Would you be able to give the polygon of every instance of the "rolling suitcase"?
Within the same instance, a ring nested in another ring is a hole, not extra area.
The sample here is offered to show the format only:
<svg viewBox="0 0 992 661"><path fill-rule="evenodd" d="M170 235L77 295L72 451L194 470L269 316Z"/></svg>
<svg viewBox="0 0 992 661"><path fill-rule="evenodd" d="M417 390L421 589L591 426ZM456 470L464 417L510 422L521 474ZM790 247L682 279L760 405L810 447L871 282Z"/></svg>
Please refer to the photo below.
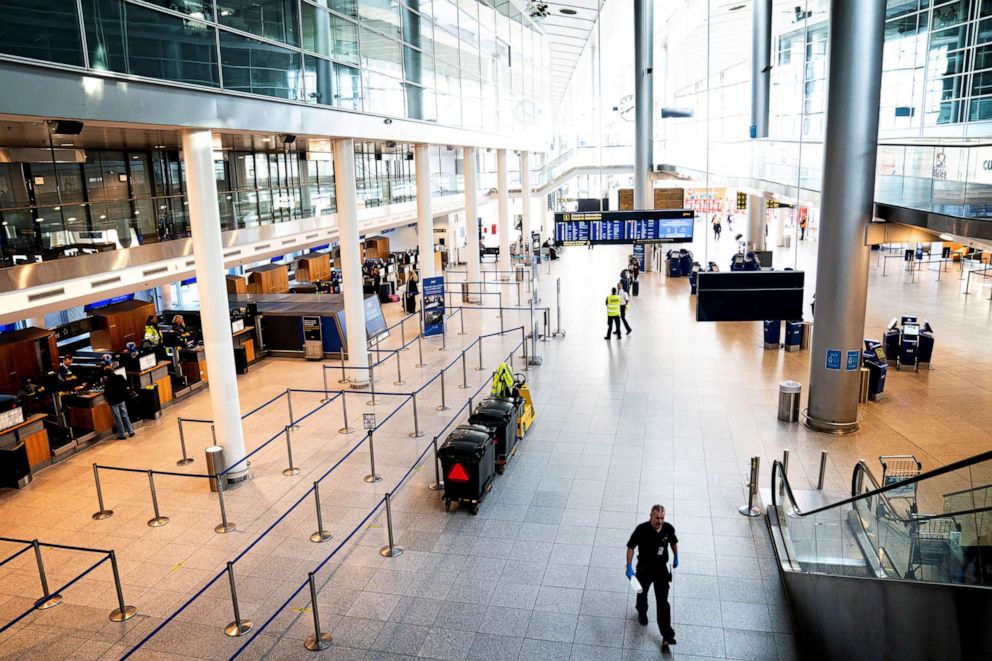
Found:
<svg viewBox="0 0 992 661"><path fill-rule="evenodd" d="M639 294L639 281L637 280L633 280L631 290L632 296L638 296Z"/></svg>
<svg viewBox="0 0 992 661"><path fill-rule="evenodd" d="M405 309L408 314L412 314L416 312L416 296L414 295L406 294L404 298Z"/></svg>

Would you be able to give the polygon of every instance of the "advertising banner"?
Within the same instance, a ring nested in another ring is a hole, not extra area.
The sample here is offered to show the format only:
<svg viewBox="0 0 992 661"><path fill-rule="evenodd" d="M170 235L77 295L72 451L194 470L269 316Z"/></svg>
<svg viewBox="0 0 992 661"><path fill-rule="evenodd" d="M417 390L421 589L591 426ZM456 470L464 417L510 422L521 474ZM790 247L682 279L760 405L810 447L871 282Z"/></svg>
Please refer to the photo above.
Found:
<svg viewBox="0 0 992 661"><path fill-rule="evenodd" d="M439 276L422 279L422 295L423 333L425 337L442 334L444 329L445 310L444 287L444 277Z"/></svg>

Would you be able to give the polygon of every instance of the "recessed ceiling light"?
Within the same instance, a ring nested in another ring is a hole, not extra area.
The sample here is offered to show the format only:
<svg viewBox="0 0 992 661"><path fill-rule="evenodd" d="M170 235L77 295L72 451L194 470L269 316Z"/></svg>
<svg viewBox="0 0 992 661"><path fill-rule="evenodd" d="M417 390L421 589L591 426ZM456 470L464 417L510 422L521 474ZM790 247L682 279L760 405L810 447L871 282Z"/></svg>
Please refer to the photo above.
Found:
<svg viewBox="0 0 992 661"><path fill-rule="evenodd" d="M60 143L60 146L63 147L72 147L73 145L74 144L70 142L68 143Z"/></svg>
<svg viewBox="0 0 992 661"><path fill-rule="evenodd" d="M560 13L564 15L573 16L577 14L577 11L573 9L569 8L560 8Z"/></svg>
<svg viewBox="0 0 992 661"><path fill-rule="evenodd" d="M742 4L741 5L737 5L728 9L729 12L731 12L739 10L745 8L746 5Z"/></svg>
<svg viewBox="0 0 992 661"><path fill-rule="evenodd" d="M166 147L166 145L155 145L154 148L159 149L165 149Z"/></svg>

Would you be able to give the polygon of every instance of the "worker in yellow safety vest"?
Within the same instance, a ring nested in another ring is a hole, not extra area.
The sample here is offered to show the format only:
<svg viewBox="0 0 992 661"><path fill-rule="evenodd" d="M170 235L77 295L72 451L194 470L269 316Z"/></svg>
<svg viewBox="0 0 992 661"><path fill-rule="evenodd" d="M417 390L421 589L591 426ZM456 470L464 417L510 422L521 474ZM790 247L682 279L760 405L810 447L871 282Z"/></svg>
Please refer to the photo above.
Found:
<svg viewBox="0 0 992 661"><path fill-rule="evenodd" d="M607 334L604 339L609 340L612 331L615 325L615 330L617 338L621 338L620 324L621 300L617 294L617 290L614 286L611 291L611 295L607 296L606 300L606 304L608 319L608 325Z"/></svg>

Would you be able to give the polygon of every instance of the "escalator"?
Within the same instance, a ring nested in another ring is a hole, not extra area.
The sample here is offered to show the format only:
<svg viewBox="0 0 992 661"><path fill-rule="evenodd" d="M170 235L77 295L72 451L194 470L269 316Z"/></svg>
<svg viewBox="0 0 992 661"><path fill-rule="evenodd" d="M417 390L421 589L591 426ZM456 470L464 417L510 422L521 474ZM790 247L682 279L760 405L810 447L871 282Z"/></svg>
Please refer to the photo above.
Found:
<svg viewBox="0 0 992 661"><path fill-rule="evenodd" d="M770 498L766 518L786 589L804 659L992 659L992 451L903 479L884 474L881 483L862 459L852 470L851 496L829 504L802 508L798 503L816 502L816 492L794 490L780 462L773 462Z"/></svg>

